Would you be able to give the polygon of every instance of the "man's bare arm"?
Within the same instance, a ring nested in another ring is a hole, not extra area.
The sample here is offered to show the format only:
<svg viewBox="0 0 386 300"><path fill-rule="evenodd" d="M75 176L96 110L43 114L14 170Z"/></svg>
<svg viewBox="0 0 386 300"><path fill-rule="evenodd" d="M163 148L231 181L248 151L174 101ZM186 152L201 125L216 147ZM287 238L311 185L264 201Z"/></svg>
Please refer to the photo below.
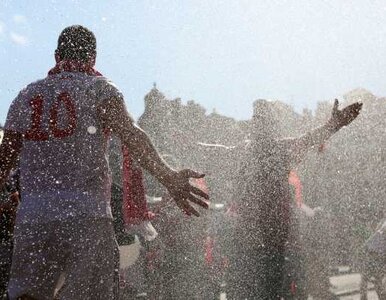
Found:
<svg viewBox="0 0 386 300"><path fill-rule="evenodd" d="M120 139L122 143L128 147L131 156L145 169L154 176L162 183L164 179L173 175L175 171L170 168L161 158L145 132L134 123L130 115L128 114L123 101L117 99L113 99L108 101L103 115L104 127L108 129Z"/></svg>
<svg viewBox="0 0 386 300"><path fill-rule="evenodd" d="M17 161L22 149L23 141L23 135L14 131L5 130L3 139L0 145L0 187L4 184L13 168L16 167Z"/></svg>
<svg viewBox="0 0 386 300"><path fill-rule="evenodd" d="M188 214L199 215L197 211L193 208L189 202L195 203L203 207L208 208L208 204L198 197L208 199L208 195L199 189L193 186L189 182L189 178L200 178L204 176L191 170L176 171L171 168L165 163L156 150L146 133L135 124L126 109L123 99L114 98L108 100L100 107L99 114L103 127L119 137L123 144L127 146L131 156L145 169L164 185L176 202L178 206Z"/></svg>
<svg viewBox="0 0 386 300"><path fill-rule="evenodd" d="M349 125L352 121L356 119L360 112L362 107L362 103L355 103L348 106L341 110L338 109L339 105L338 99L335 101L332 112L331 118L325 125L315 129L298 138L281 140L290 151L292 155L294 162L298 163L302 160L307 152L312 148L320 145L324 143L334 134L343 127Z"/></svg>

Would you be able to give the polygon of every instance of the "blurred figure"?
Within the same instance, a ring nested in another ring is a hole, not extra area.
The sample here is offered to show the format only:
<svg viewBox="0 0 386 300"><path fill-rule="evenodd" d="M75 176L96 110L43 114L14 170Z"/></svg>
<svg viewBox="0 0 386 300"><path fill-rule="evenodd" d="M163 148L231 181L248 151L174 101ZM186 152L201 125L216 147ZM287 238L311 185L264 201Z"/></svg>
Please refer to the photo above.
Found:
<svg viewBox="0 0 386 300"><path fill-rule="evenodd" d="M358 258L357 264L359 265L362 276L361 289L361 300L367 300L367 286L369 282L373 283L376 291L380 300L386 300L386 218L384 218L378 225L375 231L367 241L360 251L361 252Z"/></svg>
<svg viewBox="0 0 386 300"><path fill-rule="evenodd" d="M358 103L353 104L341 110L338 109L338 101L335 102L330 120L323 126L310 132L299 138L279 139L279 134L271 108L270 103L264 100L257 100L255 104L250 139L245 148L245 155L241 164L239 180L239 187L234 195L238 202L239 221L234 230L234 235L240 247L236 248L231 267L229 299L252 299L271 300L280 299L282 287L286 245L288 241L291 222L290 204L291 198L288 177L290 172L302 159L308 150L323 143L342 127L351 123L359 114L362 104ZM239 156L241 149L236 149Z"/></svg>
<svg viewBox="0 0 386 300"><path fill-rule="evenodd" d="M330 291L331 285L329 278L330 274L330 259L328 251L329 247L329 243L328 236L331 231L328 222L328 214L322 209L318 207L314 209L314 215L306 221L306 232L304 236L304 242L306 262L306 281L308 294L314 298L312 299L324 300L324 299L328 300L337 299Z"/></svg>
<svg viewBox="0 0 386 300"><path fill-rule="evenodd" d="M0 299L6 299L7 289L9 278L12 259L13 243L13 235L17 208L20 203L18 181L18 172L14 172L11 175L9 180L1 187L0 194Z"/></svg>
<svg viewBox="0 0 386 300"><path fill-rule="evenodd" d="M305 286L305 256L304 249L302 245L300 229L300 222L303 217L302 215L303 211L296 206L292 201L290 205L291 225L289 232L288 241L286 245L285 255L284 272L282 291L281 295L283 299L290 300L294 299L301 300L307 300L308 297Z"/></svg>
<svg viewBox="0 0 386 300"><path fill-rule="evenodd" d="M158 232L161 241L158 252L154 246L149 253L148 271L151 273L153 286L150 289L152 293L151 299L179 300L180 299L213 299L208 293L209 276L205 262L205 245L207 230L208 214L203 215L200 219L192 219L183 214L177 209L171 205L170 195L164 194L162 198L162 203L158 205L154 226Z"/></svg>

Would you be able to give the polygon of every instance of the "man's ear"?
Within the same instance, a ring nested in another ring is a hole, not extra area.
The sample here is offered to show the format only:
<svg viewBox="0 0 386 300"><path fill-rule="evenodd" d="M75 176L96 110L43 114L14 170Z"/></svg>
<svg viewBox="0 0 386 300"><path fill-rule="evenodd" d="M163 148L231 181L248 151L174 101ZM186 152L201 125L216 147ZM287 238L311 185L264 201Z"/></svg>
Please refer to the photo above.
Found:
<svg viewBox="0 0 386 300"><path fill-rule="evenodd" d="M94 53L90 58L89 60L90 66L94 67L96 62L96 53Z"/></svg>
<svg viewBox="0 0 386 300"><path fill-rule="evenodd" d="M56 51L55 49L55 55L54 53L56 63L59 63L61 60L60 56L57 49Z"/></svg>

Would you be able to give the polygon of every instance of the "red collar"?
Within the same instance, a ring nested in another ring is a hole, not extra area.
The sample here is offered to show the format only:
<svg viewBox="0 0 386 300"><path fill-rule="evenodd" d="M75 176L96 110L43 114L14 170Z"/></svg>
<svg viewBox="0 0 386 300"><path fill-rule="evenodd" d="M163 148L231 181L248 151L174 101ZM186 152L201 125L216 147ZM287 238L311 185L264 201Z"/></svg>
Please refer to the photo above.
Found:
<svg viewBox="0 0 386 300"><path fill-rule="evenodd" d="M64 60L57 62L57 63L54 68L51 69L48 73L48 75L53 75L58 74L62 72L81 72L91 76L102 76L102 74L96 70L93 66L87 63L77 61L73 60Z"/></svg>

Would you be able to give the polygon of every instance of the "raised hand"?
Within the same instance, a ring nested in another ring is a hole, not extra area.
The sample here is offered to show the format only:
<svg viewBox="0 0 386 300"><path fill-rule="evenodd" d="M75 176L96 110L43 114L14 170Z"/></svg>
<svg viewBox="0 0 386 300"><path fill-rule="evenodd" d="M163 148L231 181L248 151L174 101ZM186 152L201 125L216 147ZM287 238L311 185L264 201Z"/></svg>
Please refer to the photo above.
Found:
<svg viewBox="0 0 386 300"><path fill-rule="evenodd" d="M362 108L363 104L364 103L357 102L346 107L341 110L338 109L339 105L339 102L336 98L335 100L330 121L336 130L338 130L343 127L349 125L359 114Z"/></svg>
<svg viewBox="0 0 386 300"><path fill-rule="evenodd" d="M204 208L208 209L208 203L202 199L208 200L209 198L208 194L204 192L200 189L192 185L189 180L191 178L202 178L206 175L187 169L177 172L176 172L165 180L164 184L168 190L171 196L174 200L179 208L184 211L187 215L191 216L192 214L198 217L200 215L197 210L193 207L191 203L194 203Z"/></svg>

